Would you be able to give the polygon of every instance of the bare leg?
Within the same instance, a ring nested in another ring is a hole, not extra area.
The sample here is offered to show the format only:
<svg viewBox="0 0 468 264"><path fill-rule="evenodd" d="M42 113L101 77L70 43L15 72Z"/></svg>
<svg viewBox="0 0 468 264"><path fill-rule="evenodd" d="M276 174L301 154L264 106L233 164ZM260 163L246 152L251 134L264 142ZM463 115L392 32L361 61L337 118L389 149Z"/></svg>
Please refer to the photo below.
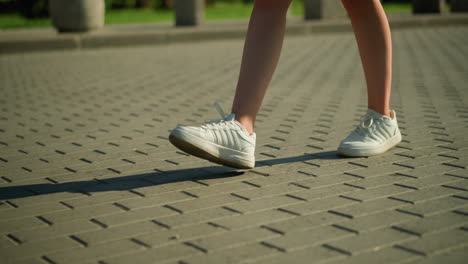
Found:
<svg viewBox="0 0 468 264"><path fill-rule="evenodd" d="M347 10L351 20L358 45L366 79L368 94L368 108L390 117L390 102L391 86L392 64L392 47L390 29L386 15L379 0L341 0Z"/></svg>
<svg viewBox="0 0 468 264"><path fill-rule="evenodd" d="M270 82L278 62L283 42L286 22L286 14L291 0L256 0L253 9L250 20L244 48L239 78L232 108L232 112L236 114L236 119L246 128L249 133L253 133L253 128L256 116L259 110L267 88Z"/></svg>

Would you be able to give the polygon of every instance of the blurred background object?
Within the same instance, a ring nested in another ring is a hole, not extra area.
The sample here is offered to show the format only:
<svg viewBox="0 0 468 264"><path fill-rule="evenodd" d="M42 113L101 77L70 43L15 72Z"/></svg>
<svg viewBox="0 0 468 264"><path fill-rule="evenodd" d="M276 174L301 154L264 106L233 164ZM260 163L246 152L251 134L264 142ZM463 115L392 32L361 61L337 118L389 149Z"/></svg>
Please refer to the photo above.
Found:
<svg viewBox="0 0 468 264"><path fill-rule="evenodd" d="M86 32L100 29L104 26L105 8L104 0L49 0L49 11L54 27L60 32Z"/></svg>

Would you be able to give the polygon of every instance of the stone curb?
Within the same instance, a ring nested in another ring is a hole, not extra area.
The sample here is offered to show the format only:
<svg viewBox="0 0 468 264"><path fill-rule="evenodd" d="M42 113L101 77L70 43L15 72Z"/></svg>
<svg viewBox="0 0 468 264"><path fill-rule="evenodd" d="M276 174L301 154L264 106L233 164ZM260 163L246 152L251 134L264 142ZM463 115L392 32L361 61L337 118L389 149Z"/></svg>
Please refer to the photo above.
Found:
<svg viewBox="0 0 468 264"><path fill-rule="evenodd" d="M244 38L247 27L247 21L243 21L235 24L221 27L208 26L180 28L169 27L161 29L156 26L154 30L142 30L137 26L132 30L122 32L105 29L99 32L84 34L65 34L61 35L53 34L33 34L29 35L23 32L13 37L8 36L4 33L10 30L0 32L0 54L5 53L19 53L45 51L70 50L76 50L111 47L121 47L178 43L193 41L195 42L211 40L230 39ZM468 14L452 14L450 15L423 15L403 17L390 19L390 23L393 30L409 28L457 25L468 25ZM301 20L292 20L288 23L286 35L302 35L324 33L329 33L350 32L352 29L348 20L337 20L305 22ZM121 26L110 26L116 30ZM148 23L144 27L149 28ZM14 30L9 32L18 33Z"/></svg>

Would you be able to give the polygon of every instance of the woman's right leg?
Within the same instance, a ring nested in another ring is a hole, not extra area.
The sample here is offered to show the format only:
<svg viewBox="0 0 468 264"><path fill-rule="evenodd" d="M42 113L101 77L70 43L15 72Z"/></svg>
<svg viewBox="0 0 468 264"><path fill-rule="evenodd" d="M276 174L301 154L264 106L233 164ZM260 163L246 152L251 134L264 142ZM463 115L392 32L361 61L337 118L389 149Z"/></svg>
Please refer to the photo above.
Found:
<svg viewBox="0 0 468 264"><path fill-rule="evenodd" d="M253 133L253 129L256 116L259 110L267 88L271 80L279 59L284 37L286 21L287 10L292 0L255 0L254 6L251 17L245 43L238 83L232 108L232 113L236 114L236 120L240 122L246 129L249 133Z"/></svg>
<svg viewBox="0 0 468 264"><path fill-rule="evenodd" d="M200 158L224 165L237 168L253 168L255 164L255 155L256 135L253 131L254 122L267 88L271 79L279 58L284 36L287 10L291 0L255 0L245 43L239 79L232 109L232 113L221 120L197 127L179 126L172 131L169 137L170 142L183 151Z"/></svg>

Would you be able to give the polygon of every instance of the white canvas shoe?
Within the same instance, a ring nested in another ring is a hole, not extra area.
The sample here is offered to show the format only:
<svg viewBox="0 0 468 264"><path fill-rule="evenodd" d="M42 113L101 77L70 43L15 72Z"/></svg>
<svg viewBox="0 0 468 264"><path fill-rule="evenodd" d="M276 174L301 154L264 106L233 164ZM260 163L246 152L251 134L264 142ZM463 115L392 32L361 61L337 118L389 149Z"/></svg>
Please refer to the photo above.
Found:
<svg viewBox="0 0 468 264"><path fill-rule="evenodd" d="M249 134L242 124L235 120L235 113L225 116L217 103L215 105L223 118L221 119L207 121L207 124L200 126L179 126L170 133L169 139L172 144L181 150L191 155L217 163L231 167L243 169L249 169L255 167L255 156L254 156L256 137L255 133Z"/></svg>
<svg viewBox="0 0 468 264"><path fill-rule="evenodd" d="M385 152L400 143L402 138L399 130L395 111L391 111L391 118L369 109L368 111L361 119L361 121L354 131L340 143L337 152L340 155L352 157L363 157L377 155Z"/></svg>

